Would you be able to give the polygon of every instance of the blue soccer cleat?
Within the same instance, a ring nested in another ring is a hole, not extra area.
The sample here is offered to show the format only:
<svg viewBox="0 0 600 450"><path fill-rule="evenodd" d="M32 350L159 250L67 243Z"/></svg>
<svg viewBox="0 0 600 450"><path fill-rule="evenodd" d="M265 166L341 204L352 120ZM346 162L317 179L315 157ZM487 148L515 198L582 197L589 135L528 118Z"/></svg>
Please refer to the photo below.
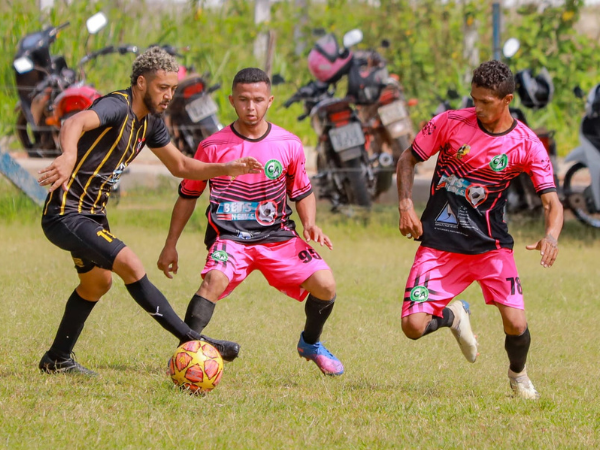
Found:
<svg viewBox="0 0 600 450"><path fill-rule="evenodd" d="M312 360L319 368L324 375L337 376L344 374L344 369L343 365L334 355L330 353L324 345L320 342L313 344L309 344L304 341L303 334L301 333L297 348L299 355L307 360Z"/></svg>

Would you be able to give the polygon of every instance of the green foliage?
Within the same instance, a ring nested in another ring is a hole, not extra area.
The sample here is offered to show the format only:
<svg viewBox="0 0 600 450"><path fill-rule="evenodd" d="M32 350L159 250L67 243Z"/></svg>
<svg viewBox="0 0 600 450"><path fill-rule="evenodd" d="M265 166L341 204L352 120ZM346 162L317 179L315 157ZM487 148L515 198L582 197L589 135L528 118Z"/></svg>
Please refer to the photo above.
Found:
<svg viewBox="0 0 600 450"><path fill-rule="evenodd" d="M365 37L362 47L377 47L382 38L390 40L392 46L383 52L389 63L390 71L399 75L409 97L419 98L419 104L411 111L415 124L430 118L440 97L452 86L465 96L469 91L470 69L463 53L464 32L468 23L479 31L478 47L481 61L491 58L491 11L488 0L457 1L423 0L381 0L378 8L363 2L340 0L309 4L307 24L302 31L307 45L301 55L295 54L294 28L300 21L300 12L291 1L272 4L272 22L258 26L253 22L253 2L241 0L229 0L221 9L201 9L192 1L165 9L157 9L156 4L115 0L57 2L53 10L42 12L36 9L36 0L8 0L7 4L0 7L0 36L5 52L0 53L0 134L13 131L15 116L12 111L16 102L12 64L13 50L22 36L51 23L56 25L69 18L71 26L64 30L52 48L52 54L63 54L72 68L84 54L87 37L84 20L100 9L108 15L110 25L88 41L89 51L110 44L131 43L144 48L154 43L191 47L181 62L194 65L200 73L211 71L211 83L220 82L223 87L214 94L223 124L235 120L235 114L228 102L229 87L234 74L242 67L263 65L253 54L255 37L267 28L276 34L276 51L273 71L281 73L289 83L274 87L276 100L268 118L299 135L306 144L315 144L315 137L308 121L297 122L296 117L302 113L302 106L297 104L286 110L280 106L298 87L310 79L305 58L316 37L311 34L314 28L322 28L340 37L355 26L363 30ZM505 12L506 37L517 36L523 47L510 63L513 69L548 67L556 85L556 96L550 107L538 112L528 112L533 126L543 125L557 130L559 149L564 154L574 145L583 105L572 96L572 88L579 83L585 90L598 81L598 44L576 33L573 28L582 10L582 0L569 0L562 6L548 7L542 12L526 7L516 13ZM88 69L88 79L103 92L126 87L133 55L112 55L100 59ZM344 95L343 85L339 85L338 94Z"/></svg>

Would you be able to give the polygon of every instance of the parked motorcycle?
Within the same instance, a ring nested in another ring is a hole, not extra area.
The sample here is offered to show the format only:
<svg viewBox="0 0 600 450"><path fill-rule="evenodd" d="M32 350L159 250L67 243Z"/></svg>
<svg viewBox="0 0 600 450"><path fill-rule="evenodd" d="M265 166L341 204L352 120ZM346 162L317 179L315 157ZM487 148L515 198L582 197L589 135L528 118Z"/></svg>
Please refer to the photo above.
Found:
<svg viewBox="0 0 600 450"><path fill-rule="evenodd" d="M63 56L50 56L50 46L56 39L59 31L69 26L69 21L56 27L50 26L41 31L29 34L19 41L18 49L13 61L16 77L16 83L19 100L14 110L17 114L16 133L23 147L31 157L48 157L60 155L57 129L46 124L46 120L52 116L52 106L57 96L75 82L76 78L75 72L69 68ZM106 18L101 12L87 20L87 26L89 34L95 34L107 24Z"/></svg>
<svg viewBox="0 0 600 450"><path fill-rule="evenodd" d="M564 161L574 163L567 171L564 178L563 191L566 205L583 224L596 228L600 228L600 84L597 84L588 94L586 103L585 114L582 120L579 135L580 145L568 154ZM575 92L578 97L583 98L584 94L580 88L576 88Z"/></svg>
<svg viewBox="0 0 600 450"><path fill-rule="evenodd" d="M317 174L315 178L318 183L318 197L329 199L332 204L332 210L336 211L346 205L371 206L376 182L376 176L365 147L365 138L359 118L348 99L333 98L334 92L327 83L311 81L300 89L283 104L286 108L299 101L303 102L305 113L298 117L300 121L310 116L312 127L318 136L317 153Z"/></svg>
<svg viewBox="0 0 600 450"><path fill-rule="evenodd" d="M165 121L175 146L183 153L189 156L194 156L200 142L223 128L217 116L218 106L209 95L222 87L219 83L209 86L208 79L209 73L201 75L197 74L193 66L187 66L181 65L179 73L179 84L172 100L165 114ZM182 57L177 48L164 44L163 49L173 56Z"/></svg>
<svg viewBox="0 0 600 450"><path fill-rule="evenodd" d="M362 39L362 31L353 30L344 36L344 48L339 51L335 35L328 34L319 39L309 54L308 60L310 72L320 81L334 85L345 75L348 79L348 89L346 97L353 100L364 128L367 140L366 145L370 158L376 161L377 179L374 198L390 188L396 164L402 152L409 147L414 137L414 132L408 109L409 103L406 99L397 75L388 75L387 63L380 53L374 50L350 52L350 47L359 43ZM383 40L382 47L389 48L389 42Z"/></svg>

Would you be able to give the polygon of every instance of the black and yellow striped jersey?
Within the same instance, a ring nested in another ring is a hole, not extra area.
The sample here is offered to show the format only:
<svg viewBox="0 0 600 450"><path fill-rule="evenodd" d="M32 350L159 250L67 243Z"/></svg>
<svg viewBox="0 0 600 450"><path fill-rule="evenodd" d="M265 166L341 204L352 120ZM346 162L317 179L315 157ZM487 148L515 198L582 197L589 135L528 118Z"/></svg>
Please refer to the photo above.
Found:
<svg viewBox="0 0 600 450"><path fill-rule="evenodd" d="M73 172L67 183L67 191L61 187L48 195L44 208L44 215L61 215L69 213L92 214L105 214L105 207L112 187L119 179L124 170L135 158L145 145L151 148L162 148L170 142L170 136L163 120L159 117L150 114L139 120L131 108L132 96L131 88L125 90L113 92L96 100L89 109L97 113L101 125L97 128L83 133L78 142L77 158Z"/></svg>

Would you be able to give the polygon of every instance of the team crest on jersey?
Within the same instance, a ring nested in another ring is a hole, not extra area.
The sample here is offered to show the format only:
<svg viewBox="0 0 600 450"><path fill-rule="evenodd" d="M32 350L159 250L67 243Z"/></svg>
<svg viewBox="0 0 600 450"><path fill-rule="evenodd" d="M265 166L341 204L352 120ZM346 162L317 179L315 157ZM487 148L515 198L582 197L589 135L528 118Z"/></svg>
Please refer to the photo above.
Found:
<svg viewBox="0 0 600 450"><path fill-rule="evenodd" d="M455 156L456 158L460 160L466 155L470 152L471 148L469 145L465 144L459 148Z"/></svg>
<svg viewBox="0 0 600 450"><path fill-rule="evenodd" d="M139 152L140 152L144 145L145 139L146 138L141 138L140 140L139 138L136 147L136 153Z"/></svg>
<svg viewBox="0 0 600 450"><path fill-rule="evenodd" d="M424 302L428 300L429 296L429 292L426 286L414 286L410 292L410 297L411 301L416 302Z"/></svg>
<svg viewBox="0 0 600 450"><path fill-rule="evenodd" d="M496 172L504 170L507 167L508 163L508 158L506 154L501 154L494 157L493 157L489 164L490 168Z"/></svg>
<svg viewBox="0 0 600 450"><path fill-rule="evenodd" d="M271 159L265 164L264 169L265 174L269 179L274 180L278 179L282 175L283 171L282 163L275 159Z"/></svg>
<svg viewBox="0 0 600 450"><path fill-rule="evenodd" d="M211 257L214 261L221 262L227 262L228 258L228 254L225 251L221 250L216 250L218 251L214 251L211 255Z"/></svg>

